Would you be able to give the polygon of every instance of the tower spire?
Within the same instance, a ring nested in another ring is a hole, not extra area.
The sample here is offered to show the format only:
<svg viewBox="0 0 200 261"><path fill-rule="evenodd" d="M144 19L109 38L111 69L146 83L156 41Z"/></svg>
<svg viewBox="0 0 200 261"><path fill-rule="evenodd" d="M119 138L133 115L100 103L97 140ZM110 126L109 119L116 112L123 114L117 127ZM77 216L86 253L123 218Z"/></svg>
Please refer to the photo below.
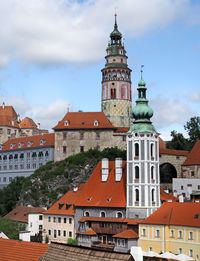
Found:
<svg viewBox="0 0 200 261"><path fill-rule="evenodd" d="M115 17L115 22L114 27L116 30L118 26L117 25L117 16L116 11L114 15Z"/></svg>

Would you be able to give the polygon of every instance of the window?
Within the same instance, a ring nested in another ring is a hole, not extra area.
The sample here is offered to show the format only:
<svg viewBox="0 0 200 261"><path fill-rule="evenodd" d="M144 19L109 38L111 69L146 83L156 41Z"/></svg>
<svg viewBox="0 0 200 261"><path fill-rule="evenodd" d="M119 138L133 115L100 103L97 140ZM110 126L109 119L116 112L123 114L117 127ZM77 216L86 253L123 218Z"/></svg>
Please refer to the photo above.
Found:
<svg viewBox="0 0 200 261"><path fill-rule="evenodd" d="M30 152L27 153L27 158L30 158Z"/></svg>
<svg viewBox="0 0 200 261"><path fill-rule="evenodd" d="M80 152L84 152L84 146L80 146Z"/></svg>
<svg viewBox="0 0 200 261"><path fill-rule="evenodd" d="M135 143L135 157L139 157L139 144L137 143Z"/></svg>
<svg viewBox="0 0 200 261"><path fill-rule="evenodd" d="M80 132L80 140L84 140L84 132Z"/></svg>
<svg viewBox="0 0 200 261"><path fill-rule="evenodd" d="M193 232L190 231L189 234L189 240L193 240Z"/></svg>
<svg viewBox="0 0 200 261"><path fill-rule="evenodd" d="M61 217L58 217L58 223L61 223Z"/></svg>
<svg viewBox="0 0 200 261"><path fill-rule="evenodd" d="M41 225L39 225L39 230L40 232L43 228L43 226Z"/></svg>
<svg viewBox="0 0 200 261"><path fill-rule="evenodd" d="M117 212L116 218L117 217L118 218L122 218L123 216L122 212Z"/></svg>
<svg viewBox="0 0 200 261"><path fill-rule="evenodd" d="M155 157L154 156L154 144L151 144L151 158Z"/></svg>
<svg viewBox="0 0 200 261"><path fill-rule="evenodd" d="M45 142L42 138L40 141L40 145L43 145Z"/></svg>
<svg viewBox="0 0 200 261"><path fill-rule="evenodd" d="M47 150L45 153L46 158L47 157L49 156L49 152Z"/></svg>
<svg viewBox="0 0 200 261"><path fill-rule="evenodd" d="M156 230L156 238L159 238L160 236L160 230Z"/></svg>
<svg viewBox="0 0 200 261"><path fill-rule="evenodd" d="M54 230L54 238L56 238L56 230Z"/></svg>
<svg viewBox="0 0 200 261"><path fill-rule="evenodd" d="M100 217L106 218L105 217L106 215L104 211L101 211L100 213Z"/></svg>
<svg viewBox="0 0 200 261"><path fill-rule="evenodd" d="M98 120L95 120L94 122L94 126L98 126L99 124Z"/></svg>
<svg viewBox="0 0 200 261"><path fill-rule="evenodd" d="M138 202L139 202L139 189L136 189L135 192L135 201Z"/></svg>
<svg viewBox="0 0 200 261"><path fill-rule="evenodd" d="M33 163L32 166L33 169L37 168L36 167L36 163Z"/></svg>
<svg viewBox="0 0 200 261"><path fill-rule="evenodd" d="M139 166L135 166L135 179L139 179Z"/></svg>
<svg viewBox="0 0 200 261"><path fill-rule="evenodd" d="M72 224L72 218L69 218L69 224Z"/></svg>
<svg viewBox="0 0 200 261"><path fill-rule="evenodd" d="M155 202L155 189L152 189L152 202Z"/></svg>
<svg viewBox="0 0 200 261"><path fill-rule="evenodd" d="M195 175L194 171L191 171L191 176L195 176Z"/></svg>
<svg viewBox="0 0 200 261"><path fill-rule="evenodd" d="M153 248L151 247L149 247L149 251L153 251Z"/></svg>
<svg viewBox="0 0 200 261"><path fill-rule="evenodd" d="M48 234L50 237L51 233L51 230L48 230Z"/></svg>
<svg viewBox="0 0 200 261"><path fill-rule="evenodd" d="M173 238L174 238L174 230L171 230L170 233L170 237Z"/></svg>
<svg viewBox="0 0 200 261"><path fill-rule="evenodd" d="M189 251L189 256L192 257L193 257L193 250L191 248Z"/></svg>
<svg viewBox="0 0 200 261"><path fill-rule="evenodd" d="M24 165L22 164L20 164L20 169L24 169Z"/></svg>
<svg viewBox="0 0 200 261"><path fill-rule="evenodd" d="M43 157L44 155L42 151L40 151L38 155L38 157Z"/></svg>
<svg viewBox="0 0 200 261"><path fill-rule="evenodd" d="M184 186L182 184L181 186L181 190L184 190Z"/></svg>
<svg viewBox="0 0 200 261"><path fill-rule="evenodd" d="M142 236L144 236L145 238L146 234L146 229L142 229Z"/></svg>
<svg viewBox="0 0 200 261"><path fill-rule="evenodd" d="M126 141L126 136L122 136L122 141Z"/></svg>
<svg viewBox="0 0 200 261"><path fill-rule="evenodd" d="M66 217L65 219L64 217L64 223L68 222L67 221Z"/></svg>
<svg viewBox="0 0 200 261"><path fill-rule="evenodd" d="M48 222L51 222L51 218L52 217L48 216Z"/></svg>
<svg viewBox="0 0 200 261"><path fill-rule="evenodd" d="M27 164L27 169L30 169L30 164Z"/></svg>
<svg viewBox="0 0 200 261"><path fill-rule="evenodd" d="M56 217L53 217L53 221L55 224L56 220Z"/></svg>
<svg viewBox="0 0 200 261"><path fill-rule="evenodd" d="M65 131L63 134L63 140L66 140L67 138L67 133Z"/></svg>
<svg viewBox="0 0 200 261"><path fill-rule="evenodd" d="M61 234L61 231L59 229L58 231L58 236L62 235Z"/></svg>
<svg viewBox="0 0 200 261"><path fill-rule="evenodd" d="M198 185L198 190L200 190L200 185Z"/></svg>
<svg viewBox="0 0 200 261"><path fill-rule="evenodd" d="M0 128L0 134L4 133L3 132L2 128Z"/></svg>
<svg viewBox="0 0 200 261"><path fill-rule="evenodd" d="M9 177L9 182L13 181L12 180L12 177Z"/></svg>
<svg viewBox="0 0 200 261"><path fill-rule="evenodd" d="M182 239L182 231L178 231L178 238L181 239Z"/></svg>
<svg viewBox="0 0 200 261"><path fill-rule="evenodd" d="M69 231L69 237L72 237L72 233L73 232Z"/></svg>
<svg viewBox="0 0 200 261"><path fill-rule="evenodd" d="M179 254L182 254L182 248L179 248Z"/></svg>
<svg viewBox="0 0 200 261"><path fill-rule="evenodd" d="M111 88L111 99L116 99L116 89L115 88Z"/></svg>
<svg viewBox="0 0 200 261"><path fill-rule="evenodd" d="M7 134L10 135L11 133L11 129L7 129Z"/></svg>
<svg viewBox="0 0 200 261"><path fill-rule="evenodd" d="M98 131L96 134L96 140L100 140L100 133Z"/></svg>
<svg viewBox="0 0 200 261"><path fill-rule="evenodd" d="M151 166L151 179L154 180L154 166Z"/></svg>
<svg viewBox="0 0 200 261"><path fill-rule="evenodd" d="M89 217L90 215L88 211L87 210L84 214L84 216Z"/></svg>
<svg viewBox="0 0 200 261"><path fill-rule="evenodd" d="M66 153L66 146L63 146L63 153Z"/></svg>
<svg viewBox="0 0 200 261"><path fill-rule="evenodd" d="M66 237L66 230L63 231L63 236Z"/></svg>
<svg viewBox="0 0 200 261"><path fill-rule="evenodd" d="M43 220L43 216L41 215L39 215L39 220Z"/></svg>
<svg viewBox="0 0 200 261"><path fill-rule="evenodd" d="M6 177L3 177L3 182L6 182Z"/></svg>
<svg viewBox="0 0 200 261"><path fill-rule="evenodd" d="M64 126L68 126L70 122L67 120L65 120L64 125Z"/></svg>

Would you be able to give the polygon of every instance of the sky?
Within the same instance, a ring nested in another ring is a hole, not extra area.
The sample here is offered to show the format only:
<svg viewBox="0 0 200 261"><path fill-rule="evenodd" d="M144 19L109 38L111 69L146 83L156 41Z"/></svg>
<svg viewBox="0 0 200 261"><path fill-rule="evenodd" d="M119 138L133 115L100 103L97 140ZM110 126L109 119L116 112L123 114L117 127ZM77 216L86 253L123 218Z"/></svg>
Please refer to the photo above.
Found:
<svg viewBox="0 0 200 261"><path fill-rule="evenodd" d="M200 0L194 0L84 0L0 0L0 104L12 105L22 119L27 116L32 118L36 122L40 122L42 127L50 130L61 120L68 110L73 111L101 111L101 70L105 64L105 52L114 24L114 14L116 9L117 15L118 29L123 34L124 42L128 57L128 65L132 72L133 106L137 97L137 84L140 78L140 66L144 65L144 79L147 84L147 94L150 106L155 110L152 121L158 131L165 140L170 139L170 132L174 130L186 134L183 126L192 116L200 116L200 75L199 71L200 65Z"/></svg>

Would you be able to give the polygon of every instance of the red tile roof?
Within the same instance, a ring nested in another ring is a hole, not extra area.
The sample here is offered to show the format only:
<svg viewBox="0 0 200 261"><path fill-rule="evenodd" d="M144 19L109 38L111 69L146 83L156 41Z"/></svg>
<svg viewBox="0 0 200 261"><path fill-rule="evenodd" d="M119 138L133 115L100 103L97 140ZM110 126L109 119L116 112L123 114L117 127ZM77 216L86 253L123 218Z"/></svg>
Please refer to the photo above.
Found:
<svg viewBox="0 0 200 261"><path fill-rule="evenodd" d="M68 112L61 121L58 122L58 123L53 129L57 130L62 129L115 129L115 128L108 120L103 112ZM94 121L98 120L98 126L94 126ZM66 126L65 127L65 122L68 121L70 125Z"/></svg>
<svg viewBox="0 0 200 261"><path fill-rule="evenodd" d="M55 135L54 133L50 133L50 134L37 135L26 137L10 139L4 143L2 145L2 150L0 151L11 151L23 149L41 147L39 148L50 146L54 146L55 144ZM43 140L43 142L41 145L41 140ZM20 147L19 145L20 143Z"/></svg>
<svg viewBox="0 0 200 261"><path fill-rule="evenodd" d="M12 127L19 128L19 123L17 121L17 114L12 106L0 106L0 126L7 126Z"/></svg>
<svg viewBox="0 0 200 261"><path fill-rule="evenodd" d="M187 158L183 164L184 165L200 165L200 140L198 140L195 144L188 156Z"/></svg>
<svg viewBox="0 0 200 261"><path fill-rule="evenodd" d="M163 138L159 137L159 149L166 149L166 142L161 139Z"/></svg>
<svg viewBox="0 0 200 261"><path fill-rule="evenodd" d="M29 117L25 117L20 123L20 127L23 129L38 129L38 127L34 121L30 118Z"/></svg>
<svg viewBox="0 0 200 261"><path fill-rule="evenodd" d="M127 133L129 130L130 129L125 127L123 128L116 128L115 132L120 133Z"/></svg>
<svg viewBox="0 0 200 261"><path fill-rule="evenodd" d="M42 213L45 209L37 207L31 207L21 206L17 206L16 208L11 211L6 215L5 214L4 218L12 219L10 220L26 223L28 223L28 214L31 213Z"/></svg>
<svg viewBox="0 0 200 261"><path fill-rule="evenodd" d="M126 207L126 163L127 162L123 161L123 174L120 182L116 182L115 179L115 162L110 161L109 164L109 174L108 178L106 182L102 182L101 179L101 162L99 162L97 166L88 180L84 187L80 197L76 202L76 206L82 206L105 207Z"/></svg>
<svg viewBox="0 0 200 261"><path fill-rule="evenodd" d="M137 225L142 220L136 219L131 219L115 218L110 218L94 217L84 217L86 216L83 217L78 221L83 222L88 221L101 222L105 222L120 223L127 223L129 225Z"/></svg>
<svg viewBox="0 0 200 261"><path fill-rule="evenodd" d="M89 228L86 232L82 233L79 231L76 232L76 234L79 234L92 236L93 235L97 235L95 231L94 233L94 230L91 228Z"/></svg>
<svg viewBox="0 0 200 261"><path fill-rule="evenodd" d="M48 244L36 243L30 242L26 242L24 241L20 242L17 240L6 239L0 238L0 260L3 261L37 261L43 256L46 251L48 247Z"/></svg>
<svg viewBox="0 0 200 261"><path fill-rule="evenodd" d="M189 152L187 151L182 150L178 150L166 149L160 148L159 151L160 154L176 155L179 156L188 156Z"/></svg>
<svg viewBox="0 0 200 261"><path fill-rule="evenodd" d="M125 238L126 239L133 238L137 239L138 238L138 234L134 231L130 229L129 229L127 230L126 230L117 234L112 237L115 238Z"/></svg>
<svg viewBox="0 0 200 261"><path fill-rule="evenodd" d="M169 201L176 202L178 201L178 198L174 197L171 193L166 193L161 187L160 190L160 199L163 201L167 201L165 202Z"/></svg>
<svg viewBox="0 0 200 261"><path fill-rule="evenodd" d="M141 223L148 224L157 224L170 225L185 226L196 227L200 227L200 203L192 202L184 202L182 203L178 202L174 202L170 203L166 202L156 211L151 215L143 221L139 222Z"/></svg>
<svg viewBox="0 0 200 261"><path fill-rule="evenodd" d="M79 185L77 190L75 191L69 191L64 195L55 203L47 210L42 213L45 214L49 214L66 215L72 215L72 217L75 213L74 209L74 205L81 194L82 190L83 190L84 184L80 184L82 185ZM66 208L66 204L71 204L67 210ZM60 210L59 208L60 205Z"/></svg>

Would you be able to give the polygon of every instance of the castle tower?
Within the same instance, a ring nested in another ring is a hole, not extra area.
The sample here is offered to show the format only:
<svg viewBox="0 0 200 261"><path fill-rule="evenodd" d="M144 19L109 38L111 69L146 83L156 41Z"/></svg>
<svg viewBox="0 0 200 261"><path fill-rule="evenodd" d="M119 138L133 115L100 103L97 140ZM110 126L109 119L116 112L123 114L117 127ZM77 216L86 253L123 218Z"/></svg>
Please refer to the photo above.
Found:
<svg viewBox="0 0 200 261"><path fill-rule="evenodd" d="M143 79L142 73L143 73L141 68L141 79L138 84L138 97L135 108L133 110L133 116L135 120L128 133L127 138L127 217L132 218L145 218L154 212L160 205L160 195L159 160L159 136L151 122L150 119L153 115L153 110L148 105L148 101L146 98L146 84Z"/></svg>
<svg viewBox="0 0 200 261"><path fill-rule="evenodd" d="M115 20L114 29L110 36L110 41L106 50L107 54L105 58L106 62L105 66L102 70L102 111L114 126L119 127L130 127L130 119L132 108L131 78L131 70L128 68L127 61L126 51L122 42L122 36L118 29L116 18L116 13L115 16Z"/></svg>

